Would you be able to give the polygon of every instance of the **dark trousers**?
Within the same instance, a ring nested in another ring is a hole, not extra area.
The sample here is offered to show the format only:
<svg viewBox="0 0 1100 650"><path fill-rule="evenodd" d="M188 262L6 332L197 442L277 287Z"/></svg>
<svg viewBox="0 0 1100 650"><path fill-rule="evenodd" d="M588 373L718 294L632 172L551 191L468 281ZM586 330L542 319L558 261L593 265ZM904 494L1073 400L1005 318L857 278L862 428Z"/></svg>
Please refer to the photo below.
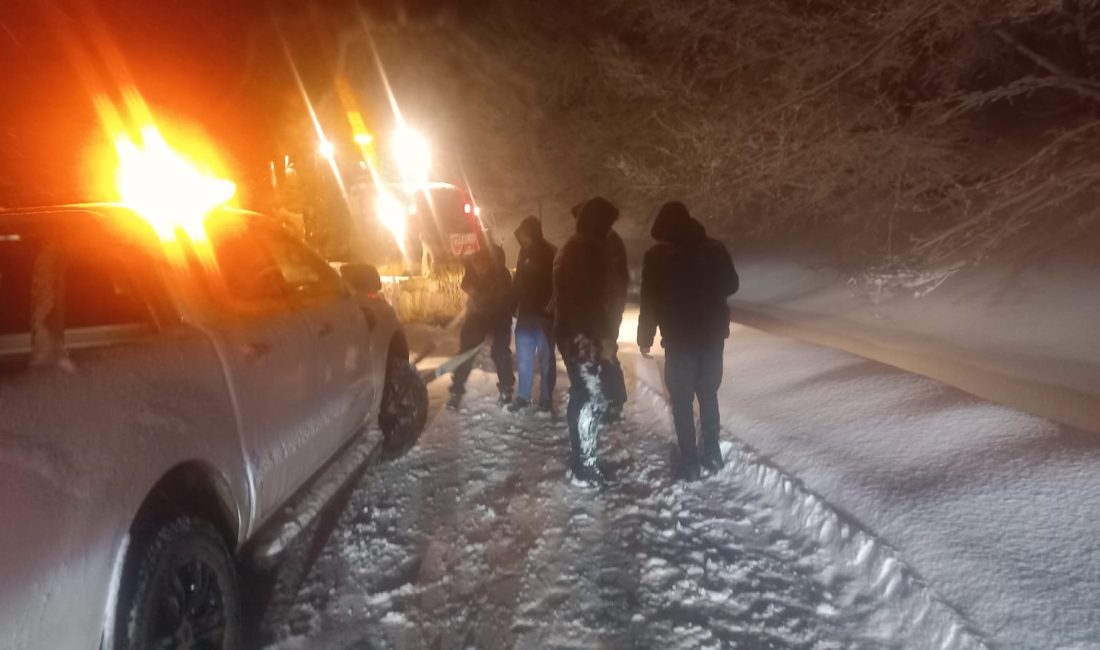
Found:
<svg viewBox="0 0 1100 650"><path fill-rule="evenodd" d="M486 338L492 338L490 352L498 378L498 390L511 392L515 382L512 353L510 348L511 336L511 315L506 313L499 315L468 313L460 331L460 347L462 352L469 351L484 342ZM462 395L465 391L465 385L475 360L471 359L454 369L451 393Z"/></svg>
<svg viewBox="0 0 1100 650"><path fill-rule="evenodd" d="M665 352L665 383L670 396L673 416L682 464L695 464L699 463L693 407L697 398L699 405L703 455L720 455L719 440L720 418L717 392L721 384L723 372L724 339L705 341L667 342Z"/></svg>
<svg viewBox="0 0 1100 650"><path fill-rule="evenodd" d="M615 347L611 352L610 359L601 361L600 368L600 378L606 394L609 408L621 413L622 409L628 399L624 373L617 356L618 343L611 343Z"/></svg>
<svg viewBox="0 0 1100 650"><path fill-rule="evenodd" d="M571 450L571 460L574 466L583 465L594 466L596 462L596 449L600 424L608 404L601 384L600 371L600 351L598 341L579 336L558 343L566 366L570 382L569 399L567 413Z"/></svg>

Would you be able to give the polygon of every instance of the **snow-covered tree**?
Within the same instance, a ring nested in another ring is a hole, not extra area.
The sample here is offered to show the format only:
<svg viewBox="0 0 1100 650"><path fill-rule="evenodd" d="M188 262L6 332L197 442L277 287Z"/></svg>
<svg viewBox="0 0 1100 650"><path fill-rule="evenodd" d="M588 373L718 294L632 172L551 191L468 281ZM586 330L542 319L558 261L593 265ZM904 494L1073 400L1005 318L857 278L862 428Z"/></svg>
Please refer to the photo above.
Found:
<svg viewBox="0 0 1100 650"><path fill-rule="evenodd" d="M1100 101L1100 38L1096 0L1023 0L958 3L930 0L902 3L885 0L601 0L597 2L515 0L485 3L476 13L435 12L430 20L361 21L345 29L347 74L363 96L378 93L370 78L377 52L406 115L420 122L503 223L513 222L541 207L562 216L573 203L598 191L625 205L629 231L639 234L658 201L685 198L719 232L740 236L785 236L808 227L837 229L847 262L950 269L974 261L1016 233L1050 223L1051 209L1070 210L1090 220L1098 173L1095 109Z"/></svg>

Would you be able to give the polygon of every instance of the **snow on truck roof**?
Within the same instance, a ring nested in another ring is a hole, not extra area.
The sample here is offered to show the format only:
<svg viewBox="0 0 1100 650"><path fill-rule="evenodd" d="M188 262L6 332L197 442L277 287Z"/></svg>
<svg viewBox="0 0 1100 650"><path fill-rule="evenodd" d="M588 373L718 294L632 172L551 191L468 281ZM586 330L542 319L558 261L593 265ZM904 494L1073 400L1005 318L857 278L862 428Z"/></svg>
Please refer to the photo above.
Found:
<svg viewBox="0 0 1100 650"><path fill-rule="evenodd" d="M149 227L148 232L153 233L156 227L131 207L118 203L97 202L99 203L77 203L58 205L15 208L0 208L0 228L6 223L19 222L27 223L28 218L47 217L73 219L75 223L83 221L94 221L101 225L115 223L126 226L125 230L136 235L139 231L133 229L136 224L143 224ZM251 219L270 218L261 213L230 207L220 207L210 211L209 215L233 215ZM0 232L0 242L6 236Z"/></svg>
<svg viewBox="0 0 1100 650"><path fill-rule="evenodd" d="M0 208L0 218L10 216L29 215L55 213L90 213L105 216L109 213L125 213L140 219L140 217L132 208L120 203L106 202L90 202L88 203L75 203L50 206L41 206L10 208ZM218 207L213 212L229 213L252 216L263 217L262 213L231 207Z"/></svg>

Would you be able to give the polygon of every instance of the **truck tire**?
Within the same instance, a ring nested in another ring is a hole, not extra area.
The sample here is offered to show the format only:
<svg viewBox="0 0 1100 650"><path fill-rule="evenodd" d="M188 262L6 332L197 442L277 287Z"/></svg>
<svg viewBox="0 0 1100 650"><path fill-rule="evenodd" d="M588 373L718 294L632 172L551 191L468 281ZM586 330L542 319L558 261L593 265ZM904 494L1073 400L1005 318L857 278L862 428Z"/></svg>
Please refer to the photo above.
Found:
<svg viewBox="0 0 1100 650"><path fill-rule="evenodd" d="M210 524L199 518L186 516L168 520L141 536L130 566L137 581L119 603L119 627L116 650L239 650L241 646L241 615L235 565L219 532Z"/></svg>
<svg viewBox="0 0 1100 650"><path fill-rule="evenodd" d="M384 449L388 452L402 452L412 447L417 441L426 424L428 412L428 394L426 385L416 368L405 359L392 356L388 363L387 373L379 415L379 426L384 437Z"/></svg>

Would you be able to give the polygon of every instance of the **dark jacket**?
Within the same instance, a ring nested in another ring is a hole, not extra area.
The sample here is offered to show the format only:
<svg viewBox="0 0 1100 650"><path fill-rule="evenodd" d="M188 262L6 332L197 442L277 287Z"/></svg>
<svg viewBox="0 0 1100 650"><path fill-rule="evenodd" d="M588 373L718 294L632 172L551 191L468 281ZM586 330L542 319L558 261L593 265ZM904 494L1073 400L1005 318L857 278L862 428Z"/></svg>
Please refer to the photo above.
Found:
<svg viewBox="0 0 1100 650"><path fill-rule="evenodd" d="M555 258L553 276L555 303L554 333L559 342L568 341L579 334L593 340L610 338L613 326L609 314L609 284L606 280L609 265L606 241L617 212L608 211L603 205L589 201L580 209L576 222L576 232L566 243Z"/></svg>
<svg viewBox="0 0 1100 650"><path fill-rule="evenodd" d="M540 223L535 217L527 217L515 231L518 240L520 234L525 234L530 241L528 245L522 246L518 258L514 283L516 306L517 327L528 328L538 326L549 330L553 318L550 307L553 290L553 267L557 248L545 240Z"/></svg>
<svg viewBox="0 0 1100 650"><path fill-rule="evenodd" d="M609 227L605 240L605 270L604 277L606 302L605 307L609 321L609 329L612 333L611 338L617 338L626 306L630 277L626 246L620 235ZM609 220L612 225L618 219L619 211L617 207L604 197L598 196L573 206L572 211L573 216L576 220L584 209L600 215L600 219Z"/></svg>
<svg viewBox="0 0 1100 650"><path fill-rule="evenodd" d="M510 316L514 308L514 299L511 274L505 263L505 255L503 249L495 244L489 243L485 249L467 258L464 263L464 273L460 288L468 295L467 306L467 313L471 315L502 318Z"/></svg>
<svg viewBox="0 0 1100 650"><path fill-rule="evenodd" d="M643 263L638 340L639 347L652 347L658 326L661 330L663 346L674 345L683 342L720 340L729 337L729 310L726 300L739 288L739 280L728 251L723 244L707 237L705 228L689 214L682 204L675 202L663 206L654 223L651 234L658 242L647 251Z"/></svg>

